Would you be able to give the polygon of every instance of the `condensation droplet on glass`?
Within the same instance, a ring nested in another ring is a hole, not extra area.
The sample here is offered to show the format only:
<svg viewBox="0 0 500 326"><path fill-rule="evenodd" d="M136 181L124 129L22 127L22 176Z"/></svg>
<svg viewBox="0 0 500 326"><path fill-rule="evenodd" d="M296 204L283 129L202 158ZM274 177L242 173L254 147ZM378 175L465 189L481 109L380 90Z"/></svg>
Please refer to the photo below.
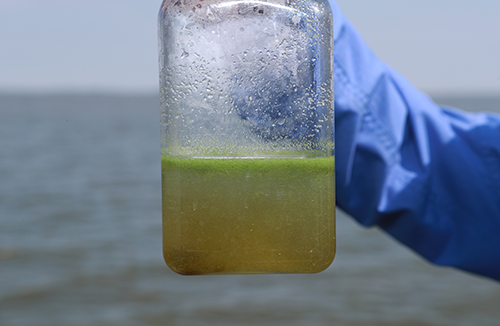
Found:
<svg viewBox="0 0 500 326"><path fill-rule="evenodd" d="M185 58L189 57L189 53L184 50L183 51L181 55L181 59L185 59Z"/></svg>

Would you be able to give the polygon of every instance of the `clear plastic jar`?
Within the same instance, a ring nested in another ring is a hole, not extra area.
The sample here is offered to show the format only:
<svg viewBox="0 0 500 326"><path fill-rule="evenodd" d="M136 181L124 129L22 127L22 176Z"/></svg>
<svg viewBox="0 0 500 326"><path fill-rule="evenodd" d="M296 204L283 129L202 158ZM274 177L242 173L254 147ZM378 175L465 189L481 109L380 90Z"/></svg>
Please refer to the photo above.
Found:
<svg viewBox="0 0 500 326"><path fill-rule="evenodd" d="M202 0L164 0L159 17L161 121L163 226L163 249L166 262L171 269L181 274L302 273L320 272L330 266L335 254L335 205L333 109L333 20L329 2L322 0L291 1L286 0L251 1Z"/></svg>

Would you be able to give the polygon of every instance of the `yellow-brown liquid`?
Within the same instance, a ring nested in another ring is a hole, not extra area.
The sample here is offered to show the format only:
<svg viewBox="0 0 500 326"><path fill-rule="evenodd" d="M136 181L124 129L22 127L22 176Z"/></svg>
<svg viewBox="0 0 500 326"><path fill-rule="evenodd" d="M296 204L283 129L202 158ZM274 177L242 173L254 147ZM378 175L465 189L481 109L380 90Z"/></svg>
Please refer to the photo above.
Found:
<svg viewBox="0 0 500 326"><path fill-rule="evenodd" d="M335 235L334 158L322 158L293 159L287 158L265 159L209 159L195 158L185 159L162 156L163 236L163 250L166 263L175 272L186 275L260 273L311 273L323 271L332 263L335 253Z"/></svg>

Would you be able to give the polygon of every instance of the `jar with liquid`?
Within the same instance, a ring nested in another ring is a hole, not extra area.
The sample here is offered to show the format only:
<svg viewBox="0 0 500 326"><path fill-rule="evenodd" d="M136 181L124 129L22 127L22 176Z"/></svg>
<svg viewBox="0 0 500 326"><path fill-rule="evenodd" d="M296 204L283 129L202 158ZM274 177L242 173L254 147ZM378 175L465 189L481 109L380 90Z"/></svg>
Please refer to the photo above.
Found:
<svg viewBox="0 0 500 326"><path fill-rule="evenodd" d="M311 273L323 271L332 263L335 253L335 205L333 103L333 19L329 3L324 0L278 0L256 1L200 0L165 0L160 8L159 23L163 241L163 252L166 263L175 272L186 275L274 273Z"/></svg>

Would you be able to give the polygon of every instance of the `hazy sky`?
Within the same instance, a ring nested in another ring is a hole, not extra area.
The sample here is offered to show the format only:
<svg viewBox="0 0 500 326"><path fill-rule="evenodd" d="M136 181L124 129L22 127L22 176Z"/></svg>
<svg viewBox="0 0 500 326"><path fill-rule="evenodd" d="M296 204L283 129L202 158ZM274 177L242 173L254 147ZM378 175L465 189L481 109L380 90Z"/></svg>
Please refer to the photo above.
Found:
<svg viewBox="0 0 500 326"><path fill-rule="evenodd" d="M156 92L158 87L157 48L157 14L161 0L0 0L0 92L18 91L57 92L61 91L80 92ZM500 0L423 0L415 1L393 0L337 0L340 6L378 56L393 66L420 89L433 93L500 93Z"/></svg>

